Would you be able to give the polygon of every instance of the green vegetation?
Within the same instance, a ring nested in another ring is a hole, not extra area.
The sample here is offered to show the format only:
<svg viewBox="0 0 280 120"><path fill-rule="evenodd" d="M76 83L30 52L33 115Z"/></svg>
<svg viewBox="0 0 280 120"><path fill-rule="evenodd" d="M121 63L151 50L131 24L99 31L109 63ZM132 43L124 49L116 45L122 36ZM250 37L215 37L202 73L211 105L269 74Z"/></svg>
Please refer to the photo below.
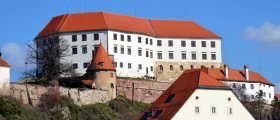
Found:
<svg viewBox="0 0 280 120"><path fill-rule="evenodd" d="M72 99L65 97L59 97L58 102L54 101L51 103L44 97L44 102L40 103L38 107L35 108L29 105L23 105L19 103L14 99L9 97L0 96L0 120L129 120L137 118L142 111L148 107L148 104L136 102L132 102L131 100L126 99L123 97L119 97L107 103L99 103L91 105L79 106L75 105ZM50 100L55 100L49 96Z"/></svg>

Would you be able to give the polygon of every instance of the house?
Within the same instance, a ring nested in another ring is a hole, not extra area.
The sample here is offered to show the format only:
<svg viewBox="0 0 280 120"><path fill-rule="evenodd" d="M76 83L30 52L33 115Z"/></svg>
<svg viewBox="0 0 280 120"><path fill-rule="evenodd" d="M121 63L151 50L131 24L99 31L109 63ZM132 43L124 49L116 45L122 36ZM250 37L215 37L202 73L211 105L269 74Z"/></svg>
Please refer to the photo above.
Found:
<svg viewBox="0 0 280 120"><path fill-rule="evenodd" d="M5 90L9 89L10 79L10 65L2 58L2 54L0 51L0 90Z"/></svg>
<svg viewBox="0 0 280 120"><path fill-rule="evenodd" d="M241 103L237 97L233 92L232 89L225 85L223 83L209 75L206 68L199 69L187 70L152 104L151 104L150 108L146 109L143 113L139 119L144 120L152 119L181 120L185 119L204 120L255 120L252 116L247 110Z"/></svg>
<svg viewBox="0 0 280 120"><path fill-rule="evenodd" d="M118 77L127 77L138 78L155 79L162 82L173 82L185 69L196 68L203 66L214 68L218 68L222 67L221 42L221 37L204 28L193 21L177 20L157 20L141 18L131 16L102 12L86 12L88 13L66 14L52 18L50 21L35 38L39 43L43 43L52 37L53 38L57 38L64 40L66 40L70 47L67 57L58 61L63 62L72 63L74 68L77 73L84 74L86 71L89 64L89 60L101 42L109 55L114 55L115 64ZM42 76L42 66L36 65L40 76Z"/></svg>
<svg viewBox="0 0 280 120"><path fill-rule="evenodd" d="M233 89L239 89L243 90L246 95L247 96L238 96L241 97L247 97L252 100L258 95L258 93L262 91L263 95L263 98L267 104L271 104L271 103L274 98L274 87L275 85L273 84L257 72L250 71L248 65L244 65L244 70L234 69L229 68L229 66L225 64L223 68L207 68L207 70L206 72L212 77L219 80L221 82Z"/></svg>

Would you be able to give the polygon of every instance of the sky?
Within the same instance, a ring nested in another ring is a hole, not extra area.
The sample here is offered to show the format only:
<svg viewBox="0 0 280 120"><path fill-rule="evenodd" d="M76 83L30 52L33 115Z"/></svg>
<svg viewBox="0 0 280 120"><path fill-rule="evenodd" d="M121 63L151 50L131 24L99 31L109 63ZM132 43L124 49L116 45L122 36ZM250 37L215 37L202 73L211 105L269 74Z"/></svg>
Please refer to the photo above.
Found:
<svg viewBox="0 0 280 120"><path fill-rule="evenodd" d="M244 64L248 64L250 70L261 73L267 79L277 86L276 91L280 93L280 70L277 69L280 68L280 18L279 14L280 8L280 0L259 0L255 1L251 0L178 0L0 0L0 49L4 57L11 65L11 77L12 81L16 81L20 79L25 69L25 62L26 44L32 40L48 22L52 17L68 13L93 12L102 11L130 15L144 18L159 19L192 20L211 31L222 37L222 58L224 63L229 64L230 68L243 69ZM29 64L26 68L30 68Z"/></svg>

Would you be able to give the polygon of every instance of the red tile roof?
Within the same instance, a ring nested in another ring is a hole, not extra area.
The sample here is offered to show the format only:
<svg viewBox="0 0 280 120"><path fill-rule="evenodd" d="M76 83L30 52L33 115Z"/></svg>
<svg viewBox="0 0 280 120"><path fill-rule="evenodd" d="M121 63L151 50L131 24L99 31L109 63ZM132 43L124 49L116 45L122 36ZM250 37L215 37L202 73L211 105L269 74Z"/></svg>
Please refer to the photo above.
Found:
<svg viewBox="0 0 280 120"><path fill-rule="evenodd" d="M229 75L227 79L224 74L224 70L221 68L205 68L207 69L207 73L214 78L220 80L230 81L245 82L257 82L270 85L274 86L273 84L266 79L261 75L260 74L255 72L249 71L249 80L246 80L245 74L244 70L228 69L228 73Z"/></svg>
<svg viewBox="0 0 280 120"><path fill-rule="evenodd" d="M275 94L275 96L278 100L279 102L280 98L280 94Z"/></svg>
<svg viewBox="0 0 280 120"><path fill-rule="evenodd" d="M10 67L10 66L0 55L0 67Z"/></svg>
<svg viewBox="0 0 280 120"><path fill-rule="evenodd" d="M88 66L88 70L111 70L115 71L114 63L111 60L104 48L102 44L99 44L99 45L93 58L89 67Z"/></svg>
<svg viewBox="0 0 280 120"><path fill-rule="evenodd" d="M36 38L42 37L49 34L58 33L72 32L83 31L108 30L112 30L144 34L152 36L160 37L193 38L220 38L219 36L211 32L192 21L187 21L165 20L153 20L135 17L125 15L115 14L103 12L87 12L89 13L67 14L59 16L53 18L37 36Z"/></svg>
<svg viewBox="0 0 280 120"><path fill-rule="evenodd" d="M146 109L146 110L142 115L140 119L141 119L146 112L148 112L152 111L152 117L151 115L152 118L157 110L162 110L162 112L157 119L164 119L168 120L173 118L173 117L183 105L189 98L198 87L213 87L228 88L222 83L208 75L206 74L204 70L200 69L195 69L197 70L186 70L169 88L152 104L150 108ZM175 95L171 101L169 103L165 103L166 99L171 95Z"/></svg>
<svg viewBox="0 0 280 120"><path fill-rule="evenodd" d="M85 85L92 85L94 81L95 80L82 80L82 83Z"/></svg>

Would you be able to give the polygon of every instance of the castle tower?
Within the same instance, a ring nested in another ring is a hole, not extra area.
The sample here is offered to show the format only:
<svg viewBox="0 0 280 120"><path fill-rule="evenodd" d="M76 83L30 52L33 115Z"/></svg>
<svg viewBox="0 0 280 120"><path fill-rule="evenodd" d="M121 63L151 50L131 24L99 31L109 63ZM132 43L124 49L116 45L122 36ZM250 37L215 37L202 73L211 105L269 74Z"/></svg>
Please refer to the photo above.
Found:
<svg viewBox="0 0 280 120"><path fill-rule="evenodd" d="M83 81L84 83L86 82L92 84L92 88L94 88L100 90L107 90L108 92L108 94L111 98L112 99L116 98L116 70L114 64L114 63L110 58L104 48L102 44L100 44L97 49L89 67L88 66L87 72L85 75L88 80ZM93 81L90 81L91 80Z"/></svg>
<svg viewBox="0 0 280 120"><path fill-rule="evenodd" d="M2 57L1 51L0 53L0 90L5 90L9 89L10 77L10 66Z"/></svg>

